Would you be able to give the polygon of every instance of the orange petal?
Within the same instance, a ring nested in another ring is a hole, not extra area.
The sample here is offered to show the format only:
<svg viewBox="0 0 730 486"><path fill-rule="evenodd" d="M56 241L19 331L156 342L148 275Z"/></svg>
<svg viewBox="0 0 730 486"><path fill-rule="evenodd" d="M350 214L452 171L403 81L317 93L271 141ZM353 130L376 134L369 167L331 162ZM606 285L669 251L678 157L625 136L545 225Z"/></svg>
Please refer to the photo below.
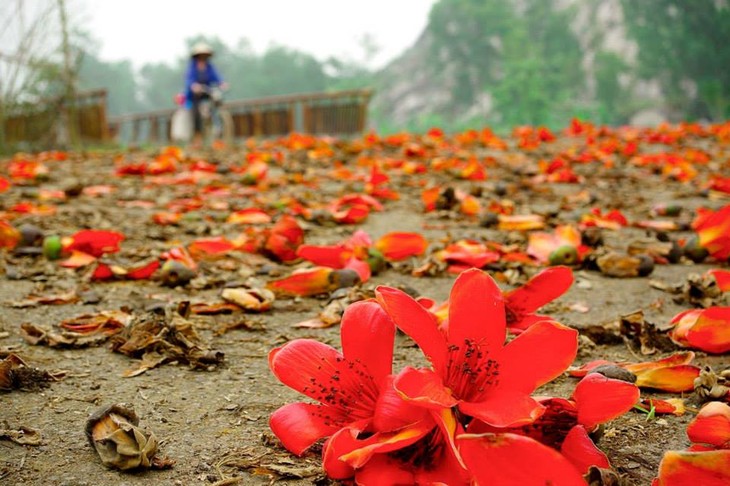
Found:
<svg viewBox="0 0 730 486"><path fill-rule="evenodd" d="M695 352L690 351L676 353L668 357L654 361L623 365L624 368L634 373L679 365L683 365L690 364L695 356Z"/></svg>
<svg viewBox="0 0 730 486"><path fill-rule="evenodd" d="M654 485L659 486L687 486L691 485L714 486L725 486L730 484L730 450L718 450L716 451L695 452L681 451L670 451L666 452L660 464L658 478Z"/></svg>
<svg viewBox="0 0 730 486"><path fill-rule="evenodd" d="M730 291L730 271L726 270L716 269L712 269L705 272L709 275L712 275L717 283L718 287L721 291L726 292Z"/></svg>
<svg viewBox="0 0 730 486"><path fill-rule="evenodd" d="M0 248L4 248L13 249L18 244L21 239L21 235L19 231L11 225L5 221L0 220Z"/></svg>
<svg viewBox="0 0 730 486"><path fill-rule="evenodd" d="M234 249L236 247L233 243L222 237L212 238L196 240L187 247L191 255L195 258L206 256L220 256Z"/></svg>
<svg viewBox="0 0 730 486"><path fill-rule="evenodd" d="M540 229L544 228L544 218L539 215L500 215L498 217L498 229L506 231L524 231Z"/></svg>
<svg viewBox="0 0 730 486"><path fill-rule="evenodd" d="M227 218L226 222L233 224L263 224L271 222L271 216L263 210L256 208L248 208L246 209L240 210L233 213Z"/></svg>
<svg viewBox="0 0 730 486"><path fill-rule="evenodd" d="M95 261L96 261L96 257L93 256L78 250L73 250L70 257L66 260L60 263L60 266L67 268L79 268L90 264Z"/></svg>
<svg viewBox="0 0 730 486"><path fill-rule="evenodd" d="M636 385L642 388L651 388L676 393L693 391L694 387L694 380L699 376L700 368L693 365L679 365L668 367L648 370L635 373L637 377Z"/></svg>
<svg viewBox="0 0 730 486"><path fill-rule="evenodd" d="M424 254L429 244L423 235L417 233L397 232L391 232L378 239L375 243L375 247L384 255L387 260L394 261L398 261Z"/></svg>
<svg viewBox="0 0 730 486"><path fill-rule="evenodd" d="M278 294L297 296L309 296L321 294L328 292L331 288L330 275L334 270L330 268L322 267L317 267L313 269L304 269L293 272L290 276L269 282L266 287Z"/></svg>
<svg viewBox="0 0 730 486"><path fill-rule="evenodd" d="M730 351L730 307L711 307L706 309L686 311L674 317L672 321L676 326L669 334L672 340L683 346L695 348L710 353L720 354Z"/></svg>

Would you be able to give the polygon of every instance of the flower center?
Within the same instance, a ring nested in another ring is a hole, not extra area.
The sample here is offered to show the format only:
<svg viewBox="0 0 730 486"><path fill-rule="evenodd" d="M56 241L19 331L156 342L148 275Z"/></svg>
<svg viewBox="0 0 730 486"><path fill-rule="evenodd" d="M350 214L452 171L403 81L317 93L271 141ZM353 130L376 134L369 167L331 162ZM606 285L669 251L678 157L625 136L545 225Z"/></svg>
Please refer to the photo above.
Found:
<svg viewBox="0 0 730 486"><path fill-rule="evenodd" d="M318 415L323 418L328 425L341 426L353 421L372 417L379 394L379 390L374 379L365 366L358 360L348 360L342 357L338 357L333 364L322 358L322 363L317 368L320 372L317 376L309 377L310 385L302 390L324 405ZM328 406L337 409L329 411Z"/></svg>
<svg viewBox="0 0 730 486"><path fill-rule="evenodd" d="M559 400L552 399L542 403L546 408L544 414L537 420L533 423L520 428L522 433L544 444L559 450L563 442L570 431L577 423L577 411L574 407L568 406Z"/></svg>
<svg viewBox="0 0 730 486"><path fill-rule="evenodd" d="M449 346L449 356L447 362L445 384L449 387L456 398L466 401L477 401L491 388L499 384L499 363L489 357L489 350L482 349L482 345L470 339L465 339L463 346L453 344Z"/></svg>
<svg viewBox="0 0 730 486"><path fill-rule="evenodd" d="M439 463L445 451L445 440L441 435L441 431L436 427L425 436L413 444L390 453L390 456L411 467L426 470L434 469Z"/></svg>

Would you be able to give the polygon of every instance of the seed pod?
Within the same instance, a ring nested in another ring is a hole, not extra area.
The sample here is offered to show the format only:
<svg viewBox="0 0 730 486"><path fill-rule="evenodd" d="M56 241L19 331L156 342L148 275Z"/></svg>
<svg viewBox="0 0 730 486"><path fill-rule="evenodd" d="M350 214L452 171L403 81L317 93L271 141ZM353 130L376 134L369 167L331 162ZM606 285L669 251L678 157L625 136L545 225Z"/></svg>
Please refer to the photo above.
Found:
<svg viewBox="0 0 730 486"><path fill-rule="evenodd" d="M115 404L97 409L89 418L86 425L86 434L91 446L95 449L104 465L109 468L128 470L139 468L150 468L152 464L152 459L157 451L157 439L153 433L146 434L137 427L139 420L133 409L125 404Z"/></svg>

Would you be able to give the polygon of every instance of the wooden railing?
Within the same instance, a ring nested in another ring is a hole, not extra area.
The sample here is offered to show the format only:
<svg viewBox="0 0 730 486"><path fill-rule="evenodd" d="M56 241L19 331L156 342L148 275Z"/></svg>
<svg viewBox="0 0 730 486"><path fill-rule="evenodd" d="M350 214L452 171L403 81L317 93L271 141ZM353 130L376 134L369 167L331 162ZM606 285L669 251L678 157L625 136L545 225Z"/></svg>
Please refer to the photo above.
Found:
<svg viewBox="0 0 730 486"><path fill-rule="evenodd" d="M64 102L63 98L46 99L32 105L11 107L5 117L4 124L4 134L5 142L9 144L16 144L24 142L32 144L36 143L55 144L68 139L69 131L74 130L82 142L100 142L109 139L106 111L107 103L107 91L102 89L78 93L73 103L69 104Z"/></svg>
<svg viewBox="0 0 730 486"><path fill-rule="evenodd" d="M224 106L231 113L233 121L233 137L244 138L254 136L273 136L296 132L315 134L345 135L361 133L366 127L367 108L372 92L368 90L350 90L326 93L313 93L289 95L226 102ZM154 143L170 141L171 118L176 109L169 109L109 118L109 133L112 138L127 143Z"/></svg>

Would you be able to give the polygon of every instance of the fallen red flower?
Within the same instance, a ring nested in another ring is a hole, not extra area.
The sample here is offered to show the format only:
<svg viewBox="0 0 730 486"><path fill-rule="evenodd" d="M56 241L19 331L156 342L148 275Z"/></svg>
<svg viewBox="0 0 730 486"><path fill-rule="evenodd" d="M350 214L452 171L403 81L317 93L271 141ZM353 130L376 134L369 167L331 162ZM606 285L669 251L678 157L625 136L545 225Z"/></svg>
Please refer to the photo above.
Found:
<svg viewBox="0 0 730 486"><path fill-rule="evenodd" d="M67 252L79 251L98 258L106 253L115 253L119 251L119 245L126 237L122 234L114 231L98 230L82 230L70 237L70 242L64 245L64 251Z"/></svg>
<svg viewBox="0 0 730 486"><path fill-rule="evenodd" d="M502 292L488 274L473 268L461 274L456 280L449 299L449 319L440 326L434 316L415 300L400 290L384 287L376 288L376 297L398 327L415 341L432 364L433 369L416 369L408 367L396 378L395 387L404 398L428 409L441 411L457 407L460 412L495 426L508 426L529 423L542 414L544 408L529 395L534 389L560 375L574 359L577 351L577 332L556 322L544 321L537 323L505 346L506 320ZM529 366L533 362L541 362L539 367Z"/></svg>
<svg viewBox="0 0 730 486"><path fill-rule="evenodd" d="M716 211L707 210L699 211L697 217L692 224L692 228L697 232L699 240L699 245L707 250L711 256L719 260L725 260L730 258L730 205L727 205Z"/></svg>
<svg viewBox="0 0 730 486"><path fill-rule="evenodd" d="M297 260L297 249L304 241L304 231L293 216L283 215L270 230L264 244L263 250L270 255L283 262L291 262Z"/></svg>
<svg viewBox="0 0 730 486"><path fill-rule="evenodd" d="M612 379L596 373L590 373L577 384L571 399L553 398L542 398L539 403L545 407L545 412L533 422L518 428L500 429L476 422L469 425L469 433L497 432L502 433L506 432L529 436L541 443L559 451L582 473L586 473L591 466L606 468L611 467L608 459L602 451L596 447L589 435L600 425L622 415L633 408L639 400L640 394L638 387L628 382Z"/></svg>
<svg viewBox="0 0 730 486"><path fill-rule="evenodd" d="M0 193L7 191L9 189L11 185L10 181L9 181L1 176L0 177Z"/></svg>
<svg viewBox="0 0 730 486"><path fill-rule="evenodd" d="M680 346L698 349L710 353L719 354L730 351L730 307L711 307L704 309L696 309L685 311L675 316L671 322L675 327L669 333L669 337Z"/></svg>
<svg viewBox="0 0 730 486"><path fill-rule="evenodd" d="M320 403L295 403L283 406L271 415L269 423L272 430L288 450L297 455L301 455L320 439L334 434L346 427L375 433L393 431L421 420L424 414L413 414L411 408L391 392L385 393L389 388L395 330L393 323L380 306L373 301L361 301L348 307L343 316L341 328L342 353L327 345L308 339L297 339L271 351L269 355L270 369L282 383ZM402 407L409 413L403 413Z"/></svg>

